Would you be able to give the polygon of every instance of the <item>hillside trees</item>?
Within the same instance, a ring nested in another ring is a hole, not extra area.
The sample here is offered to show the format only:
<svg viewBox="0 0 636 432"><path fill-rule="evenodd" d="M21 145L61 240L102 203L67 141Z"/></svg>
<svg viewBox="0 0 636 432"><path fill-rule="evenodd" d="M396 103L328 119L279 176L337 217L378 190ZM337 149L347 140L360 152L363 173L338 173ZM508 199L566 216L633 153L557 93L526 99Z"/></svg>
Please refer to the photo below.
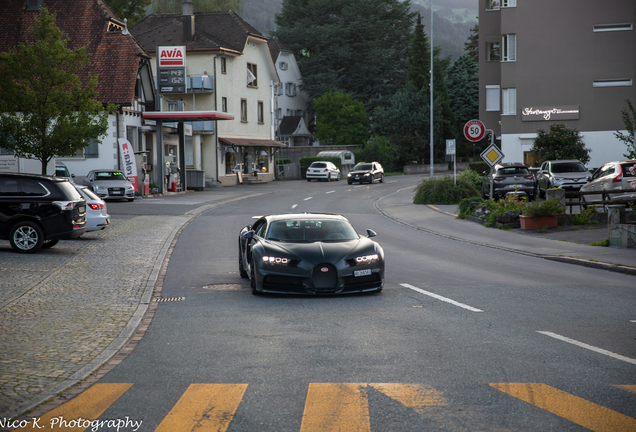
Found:
<svg viewBox="0 0 636 432"><path fill-rule="evenodd" d="M192 0L194 12L222 11L231 10L241 13L244 5L242 0ZM183 0L152 0L152 12L156 14L165 13L182 13L182 8Z"/></svg>
<svg viewBox="0 0 636 432"><path fill-rule="evenodd" d="M133 25L141 19L146 16L146 7L151 5L152 0L104 0L107 4L119 18L127 20L127 24L129 27Z"/></svg>
<svg viewBox="0 0 636 432"><path fill-rule="evenodd" d="M90 140L97 139L106 133L108 125L108 112L116 110L115 106L104 107L97 99L97 76L91 76L83 83L78 76L90 61L84 47L74 50L67 47L68 39L55 23L55 15L49 14L46 8L41 8L39 16L30 30L32 37L30 41L0 55L0 147L13 152L16 157L36 159L42 163L42 174L46 174L47 164L56 156L72 156L89 144Z"/></svg>
<svg viewBox="0 0 636 432"><path fill-rule="evenodd" d="M303 88L313 100L328 92L339 92L349 94L356 100L362 101L370 114L375 107L388 100L405 82L406 59L414 16L409 10L410 2L395 0L316 0L309 2L305 0L284 0L281 11L276 17L277 28L274 34L295 52L303 79Z"/></svg>

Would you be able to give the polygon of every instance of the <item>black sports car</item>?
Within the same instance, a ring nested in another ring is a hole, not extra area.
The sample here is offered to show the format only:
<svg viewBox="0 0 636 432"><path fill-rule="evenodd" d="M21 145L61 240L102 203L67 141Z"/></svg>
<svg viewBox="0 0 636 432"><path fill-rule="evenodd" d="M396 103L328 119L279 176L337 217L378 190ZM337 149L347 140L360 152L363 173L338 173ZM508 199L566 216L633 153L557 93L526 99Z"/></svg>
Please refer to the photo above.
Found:
<svg viewBox="0 0 636 432"><path fill-rule="evenodd" d="M384 283L384 253L382 247L370 238L376 235L372 230L367 230L368 237L360 237L346 218L340 215L332 214L302 213L272 215L260 217L254 224L242 228L239 237L239 270L241 277L250 279L252 294L269 293L323 294L381 291Z"/></svg>

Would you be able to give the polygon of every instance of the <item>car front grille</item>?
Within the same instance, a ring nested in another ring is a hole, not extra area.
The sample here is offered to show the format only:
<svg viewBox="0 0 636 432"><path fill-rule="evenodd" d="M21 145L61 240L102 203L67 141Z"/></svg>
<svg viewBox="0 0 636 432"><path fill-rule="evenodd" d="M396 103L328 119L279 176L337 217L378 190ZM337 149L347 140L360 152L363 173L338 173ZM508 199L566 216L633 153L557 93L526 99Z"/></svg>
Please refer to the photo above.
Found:
<svg viewBox="0 0 636 432"><path fill-rule="evenodd" d="M361 289L377 287L381 280L380 273L372 273L371 275L358 277L352 276L348 276L344 278L345 287L356 287Z"/></svg>
<svg viewBox="0 0 636 432"><path fill-rule="evenodd" d="M338 278L338 273L336 268L332 264L325 263L316 265L312 273L312 278L315 290L335 290L337 284Z"/></svg>
<svg viewBox="0 0 636 432"><path fill-rule="evenodd" d="M299 277L292 276L276 275L266 275L263 280L263 288L267 290L267 289L274 290L277 288L285 287L292 288L303 288L303 279Z"/></svg>
<svg viewBox="0 0 636 432"><path fill-rule="evenodd" d="M121 195L121 196L125 195L125 188L115 187L111 187L113 188L108 188L108 191L109 195Z"/></svg>

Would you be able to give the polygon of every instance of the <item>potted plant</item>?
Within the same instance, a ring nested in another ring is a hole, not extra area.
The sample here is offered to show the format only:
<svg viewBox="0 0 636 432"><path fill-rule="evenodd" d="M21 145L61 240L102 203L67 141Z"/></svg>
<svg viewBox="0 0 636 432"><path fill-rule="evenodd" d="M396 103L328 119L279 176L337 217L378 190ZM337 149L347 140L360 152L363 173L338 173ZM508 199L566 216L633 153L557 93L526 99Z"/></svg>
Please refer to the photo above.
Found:
<svg viewBox="0 0 636 432"><path fill-rule="evenodd" d="M558 216L563 213L565 209L559 202L558 198L551 198L544 201L534 201L529 203L524 207L520 216L520 227L527 230L554 227L558 226Z"/></svg>

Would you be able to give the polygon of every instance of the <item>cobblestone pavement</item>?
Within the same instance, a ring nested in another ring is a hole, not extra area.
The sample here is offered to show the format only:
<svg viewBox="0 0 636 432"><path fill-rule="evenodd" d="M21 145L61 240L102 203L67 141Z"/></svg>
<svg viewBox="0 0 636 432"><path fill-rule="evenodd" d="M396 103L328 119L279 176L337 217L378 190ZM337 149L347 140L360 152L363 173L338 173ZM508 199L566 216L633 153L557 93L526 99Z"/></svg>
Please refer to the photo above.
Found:
<svg viewBox="0 0 636 432"><path fill-rule="evenodd" d="M112 356L128 339L139 323L148 304L164 256L177 231L194 216L139 216L128 219L114 219L110 227L102 231L87 233L79 239L62 241L54 247L29 255L12 252L8 241L0 241L0 413L0 417L14 415L49 398L78 380L83 379Z"/></svg>

